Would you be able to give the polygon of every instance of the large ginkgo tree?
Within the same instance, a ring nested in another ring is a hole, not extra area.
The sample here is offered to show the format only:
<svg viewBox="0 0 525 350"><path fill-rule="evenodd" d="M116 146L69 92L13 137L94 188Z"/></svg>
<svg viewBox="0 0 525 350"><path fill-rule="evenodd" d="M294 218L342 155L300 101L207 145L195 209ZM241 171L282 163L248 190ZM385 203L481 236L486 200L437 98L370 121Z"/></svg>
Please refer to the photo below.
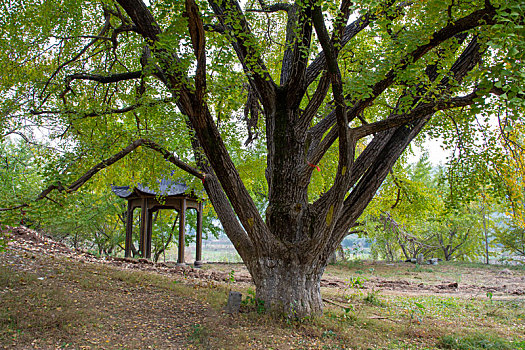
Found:
<svg viewBox="0 0 525 350"><path fill-rule="evenodd" d="M401 154L431 119L448 118L453 110L460 110L463 123L482 109L489 110L495 101L505 101L509 109L523 105L524 6L520 0L367 0L361 1L275 0L67 0L25 1L11 0L2 5L0 56L2 78L1 135L17 134L31 142L44 135L53 139L47 146L61 151L48 159L54 166L45 173L48 185L34 200L49 198L56 193L74 192L92 178L106 172L130 179L140 172L156 173L149 158L163 159L195 177L204 188L226 232L253 277L258 297L269 310L297 318L322 313L320 281L328 259L349 231L354 230L360 216Z"/></svg>

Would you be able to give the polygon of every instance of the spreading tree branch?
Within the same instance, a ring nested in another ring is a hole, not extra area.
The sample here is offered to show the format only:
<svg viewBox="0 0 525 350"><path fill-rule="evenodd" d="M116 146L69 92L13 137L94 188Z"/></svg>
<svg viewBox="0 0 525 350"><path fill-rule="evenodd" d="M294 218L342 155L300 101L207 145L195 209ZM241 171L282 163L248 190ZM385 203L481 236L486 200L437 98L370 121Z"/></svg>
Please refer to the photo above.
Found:
<svg viewBox="0 0 525 350"><path fill-rule="evenodd" d="M205 35L202 21L199 14L199 10L194 0L186 0L185 5L188 18L188 27L192 42L194 53L197 60L197 66L195 78L195 95L196 97L195 106L201 106L203 103L204 96L206 92L206 60L205 39Z"/></svg>
<svg viewBox="0 0 525 350"><path fill-rule="evenodd" d="M352 190L345 200L343 212L338 220L338 225L345 227L357 219L371 199L398 158L412 140L422 129L435 112L434 108L413 109L422 115L396 128L378 132L372 141L356 160L352 174L352 179L350 183ZM450 74L456 82L460 82L481 60L481 48L475 36L460 56L451 67ZM475 92L466 97L453 99L455 104L472 103ZM451 87L451 80L445 76L440 82L441 90L445 91ZM334 238L334 242L341 238L344 232L340 229ZM415 96L413 106L420 98Z"/></svg>
<svg viewBox="0 0 525 350"><path fill-rule="evenodd" d="M320 6L316 6L313 11L313 20L317 35L325 53L327 68L327 73L330 78L332 85L332 90L336 106L335 110L337 122L337 130L339 141L339 158L337 171L332 188L319 199L313 207L317 213L317 208L326 208L326 202L333 202L335 198L343 198L347 183L350 178L350 170L354 159L355 147L355 143L354 138L348 127L348 120L346 114L346 106L344 100L341 74L337 60L338 54L329 35L324 23L322 12ZM335 210L340 208L333 208L330 210Z"/></svg>
<svg viewBox="0 0 525 350"><path fill-rule="evenodd" d="M47 81L40 95L41 99L46 90L49 85L54 78L63 68L79 59L89 48L99 40L97 37L102 37L108 31L111 26L109 13L105 12L105 21L102 28L96 37L96 38L92 39L89 43L82 48L80 52L70 59L62 63L52 74Z"/></svg>
<svg viewBox="0 0 525 350"><path fill-rule="evenodd" d="M312 15L312 5L310 1L296 2L288 12L288 16L286 30L286 42L285 50L282 61L280 84L288 87L289 101L289 105L295 105L299 103L304 93L305 89L303 82L304 80L309 56L312 33L312 23L309 19Z"/></svg>
<svg viewBox="0 0 525 350"><path fill-rule="evenodd" d="M221 24L224 27L234 40L232 44L245 73L250 83L258 93L259 98L265 109L273 109L272 103L275 97L275 85L262 58L261 53L257 49L256 45L257 41L251 30L242 10L237 0L225 0L221 1L213 0L208 0L210 5ZM236 23L236 30L233 29L230 23Z"/></svg>
<svg viewBox="0 0 525 350"><path fill-rule="evenodd" d="M370 86L371 93L369 97L356 101L348 111L348 120L351 121L357 117L381 95L386 89L392 85L400 72L410 64L414 63L435 47L447 40L454 37L459 34L479 26L494 23L494 18L496 14L495 9L491 7L474 11L470 14L450 24L433 34L429 42L417 47L411 52L406 55L387 73L383 79ZM309 130L310 148L308 152L307 158L314 162L318 162L337 138L337 133L332 130L321 142L320 138L332 127L336 120L334 112L330 114ZM459 71L458 67L453 67L451 71ZM447 79L444 83L448 83Z"/></svg>
<svg viewBox="0 0 525 350"><path fill-rule="evenodd" d="M114 83L117 82L141 78L143 75L143 71L135 71L133 72L117 73L106 75L93 74L83 73L79 73L66 76L66 83L68 84L74 80L88 80L98 82L102 84Z"/></svg>
<svg viewBox="0 0 525 350"><path fill-rule="evenodd" d="M254 241L263 242L270 239L268 230L241 178L231 158L211 115L210 111L204 99L199 100L196 94L205 91L198 92L188 83L187 72L170 69L164 71L170 89L175 96L177 105L182 113L188 116L192 128L215 174L228 198L222 196L220 191L207 193L216 200L229 200L235 211L245 231ZM161 32L152 15L141 0L118 0L137 27L159 61L159 67L172 67L173 60L178 60L174 55L165 51L159 51L155 46ZM244 35L238 36L234 42L234 46L241 58L255 47L244 46L246 37L253 37L251 33L237 1L233 0L222 1L220 5L210 0L211 6L218 15L220 21L225 25L227 15L239 16ZM274 87L272 82L266 79L267 72L249 71L249 75L253 73L251 81L257 88L258 93L266 97L266 102L272 96ZM232 226L227 223L225 227L230 237L236 246L251 246L250 241L245 239L245 235L236 236L235 222ZM198 9L194 9L192 22L188 26L197 26L193 29L199 30ZM201 57L198 45L193 47L197 58ZM240 252L241 256L247 257L250 247ZM261 68L262 61L256 61L254 67ZM225 9L219 5L228 6L228 14L224 13ZM192 44L196 41L192 38Z"/></svg>
<svg viewBox="0 0 525 350"><path fill-rule="evenodd" d="M47 197L52 192L55 190L62 192L71 193L76 191L100 171L110 166L120 160L139 147L144 146L149 148L161 154L165 159L186 172L201 179L205 179L206 175L184 162L160 145L148 139L139 139L134 141L120 151L108 158L100 162L88 170L75 181L66 187L59 183L50 185L46 188L36 197L34 201L39 201ZM0 208L0 211L12 210L24 207L28 207L30 203L26 203L10 208Z"/></svg>
<svg viewBox="0 0 525 350"><path fill-rule="evenodd" d="M131 105L126 107L113 109L109 109L100 111L95 111L87 112L83 111L67 110L63 111L59 110L50 110L34 111L30 111L31 114L36 115L47 115L58 114L77 115L81 118L84 118L100 116L112 114L120 114L128 112L133 111L142 107L150 107L162 104L170 103L174 101L174 99L170 97L165 99L152 101L144 103L139 103Z"/></svg>
<svg viewBox="0 0 525 350"><path fill-rule="evenodd" d="M406 124L418 118L424 117L431 113L455 108L468 106L473 104L475 99L483 96L482 92L479 89L467 95L453 98L446 100L440 100L429 103L420 104L409 113L395 115L383 120L358 127L353 129L356 140L370 135Z"/></svg>
<svg viewBox="0 0 525 350"><path fill-rule="evenodd" d="M379 16L383 14L384 10L395 4L396 0L389 0L361 16L343 29L342 26L348 21L351 2L346 0L341 2L340 13L341 13L340 20L336 19L336 25L332 37L333 44L339 47L339 50L346 46L350 41L371 23L371 21L376 20ZM324 51L321 51L317 56L310 64L306 71L306 78L305 82L307 87L314 82L318 75L325 69L326 59ZM405 2L399 5L399 9L406 6L409 3Z"/></svg>

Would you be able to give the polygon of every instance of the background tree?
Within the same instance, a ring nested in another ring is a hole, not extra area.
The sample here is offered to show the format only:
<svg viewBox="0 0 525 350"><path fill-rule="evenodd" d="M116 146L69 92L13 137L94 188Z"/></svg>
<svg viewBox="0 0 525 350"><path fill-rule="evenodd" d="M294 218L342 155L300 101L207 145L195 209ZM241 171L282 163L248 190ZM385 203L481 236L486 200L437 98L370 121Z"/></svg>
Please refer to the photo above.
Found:
<svg viewBox="0 0 525 350"><path fill-rule="evenodd" d="M22 142L12 142L8 139L4 139L0 145L0 202L4 206L9 207L13 207L31 200L37 196L43 185L42 177L34 170L38 165L38 158L45 157L40 151L46 151ZM12 211L6 211L3 215L3 223L11 222L19 224L25 219L26 210L22 207Z"/></svg>
<svg viewBox="0 0 525 350"><path fill-rule="evenodd" d="M93 1L68 0L30 4L14 1L2 8L2 70L15 72L2 82L3 134L26 132L33 126L47 126L46 133L65 150L45 179L47 188L35 198L52 198L51 191L74 192L103 168L107 179L115 179L110 166L119 162L118 178L139 181L142 176L160 174L169 167L162 158L198 178L194 185L202 183L226 232L249 269L257 289L257 295L272 310L299 317L321 313L320 279L329 257L354 225L403 151L434 115L440 120L444 111L461 108L466 119L472 120L477 108L485 108L489 94L494 94L516 106L522 104L523 56L523 10L519 1L415 2L389 1L332 2L303 0L291 2L247 1L242 8L236 0L182 1L156 1L146 5L141 0ZM250 157L264 170L265 178L240 171ZM264 214L254 201L255 192L267 194ZM318 165L323 165L323 186L315 187ZM241 132L234 116L247 122L248 131ZM244 146L239 135L245 136L254 143Z"/></svg>
<svg viewBox="0 0 525 350"><path fill-rule="evenodd" d="M494 168L492 175L492 179L494 183L499 184L498 188L503 208L506 208L503 219L503 224L499 226L496 235L497 241L507 250L513 254L525 257L525 209L524 205L525 201L525 152L523 136L524 127L523 122L509 113L505 113L503 117L500 113L498 122L499 130L497 139L499 145L503 151L496 157L491 160Z"/></svg>
<svg viewBox="0 0 525 350"><path fill-rule="evenodd" d="M433 132L443 134L449 150L453 151L448 179L455 189L450 201L476 201L480 218L485 227L485 262L489 261L488 246L497 242L512 254L522 254L514 247L524 247L520 227L523 221L523 144L523 108L519 106L512 107L520 98L516 96L510 100L493 100L486 110L476 110L475 123L470 123L463 113L455 115L451 114L433 128ZM495 237L490 233L494 227ZM470 130L468 134L461 131ZM495 86L500 86L499 81ZM494 226L495 221L499 222Z"/></svg>
<svg viewBox="0 0 525 350"><path fill-rule="evenodd" d="M428 154L424 154L416 164L403 166L402 161L396 165L379 190L374 200L367 210L364 219L367 223L367 232L370 240L374 241L372 251L375 256L384 258L388 260L409 259L417 258L419 254L427 255L435 250L435 246L431 244L432 234L430 219L438 215L443 210L443 204L436 186L436 177L428 158Z"/></svg>
<svg viewBox="0 0 525 350"><path fill-rule="evenodd" d="M444 212L433 220L434 225L430 225L432 232L432 243L437 247L436 256L448 261L455 259L466 260L475 260L482 255L483 249L483 234L482 227L479 216L475 209L468 206L464 206L460 208L447 211L449 212Z"/></svg>
<svg viewBox="0 0 525 350"><path fill-rule="evenodd" d="M367 237L374 242L372 252L377 256L389 260L416 259L420 253L427 258L437 257L447 260L457 259L474 260L483 254L483 232L480 213L480 203L470 200L459 202L455 193L456 188L449 183L446 176L449 171L446 167L433 167L424 153L418 162L402 167L399 162L381 187L372 203L368 208L364 217L367 222Z"/></svg>

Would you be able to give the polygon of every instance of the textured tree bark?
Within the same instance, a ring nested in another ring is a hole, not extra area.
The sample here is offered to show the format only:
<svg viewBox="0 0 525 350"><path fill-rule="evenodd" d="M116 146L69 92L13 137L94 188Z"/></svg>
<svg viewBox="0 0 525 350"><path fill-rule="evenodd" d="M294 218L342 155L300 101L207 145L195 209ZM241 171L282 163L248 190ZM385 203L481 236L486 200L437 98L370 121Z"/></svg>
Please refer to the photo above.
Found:
<svg viewBox="0 0 525 350"><path fill-rule="evenodd" d="M264 307L274 313L294 318L302 318L313 315L321 315L323 307L320 289L320 282L325 266L304 263L298 259L290 259L269 258L257 260L260 266L259 273L252 274L256 288L256 298L264 302Z"/></svg>

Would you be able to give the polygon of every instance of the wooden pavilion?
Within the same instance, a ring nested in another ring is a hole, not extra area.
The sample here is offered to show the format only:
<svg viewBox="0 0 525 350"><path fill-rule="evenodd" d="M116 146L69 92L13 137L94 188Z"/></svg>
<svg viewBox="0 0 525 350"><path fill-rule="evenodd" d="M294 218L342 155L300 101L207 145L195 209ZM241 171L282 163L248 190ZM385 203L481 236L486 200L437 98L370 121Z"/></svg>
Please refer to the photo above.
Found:
<svg viewBox="0 0 525 350"><path fill-rule="evenodd" d="M115 194L128 201L127 212L125 251L125 257L131 257L133 217L134 208L141 207L140 222L139 249L139 256L149 259L151 258L152 226L152 221L153 213L161 209L173 209L177 211L179 215L179 236L178 255L177 264L184 264L185 260L184 258L186 211L189 209L195 209L197 213L196 252L194 265L199 268L202 264L202 201L199 201L194 195L186 194L187 186L183 184L179 184L167 179L162 179L159 184L158 190L154 191L145 186L139 184L132 189L128 186L113 186L112 189Z"/></svg>

